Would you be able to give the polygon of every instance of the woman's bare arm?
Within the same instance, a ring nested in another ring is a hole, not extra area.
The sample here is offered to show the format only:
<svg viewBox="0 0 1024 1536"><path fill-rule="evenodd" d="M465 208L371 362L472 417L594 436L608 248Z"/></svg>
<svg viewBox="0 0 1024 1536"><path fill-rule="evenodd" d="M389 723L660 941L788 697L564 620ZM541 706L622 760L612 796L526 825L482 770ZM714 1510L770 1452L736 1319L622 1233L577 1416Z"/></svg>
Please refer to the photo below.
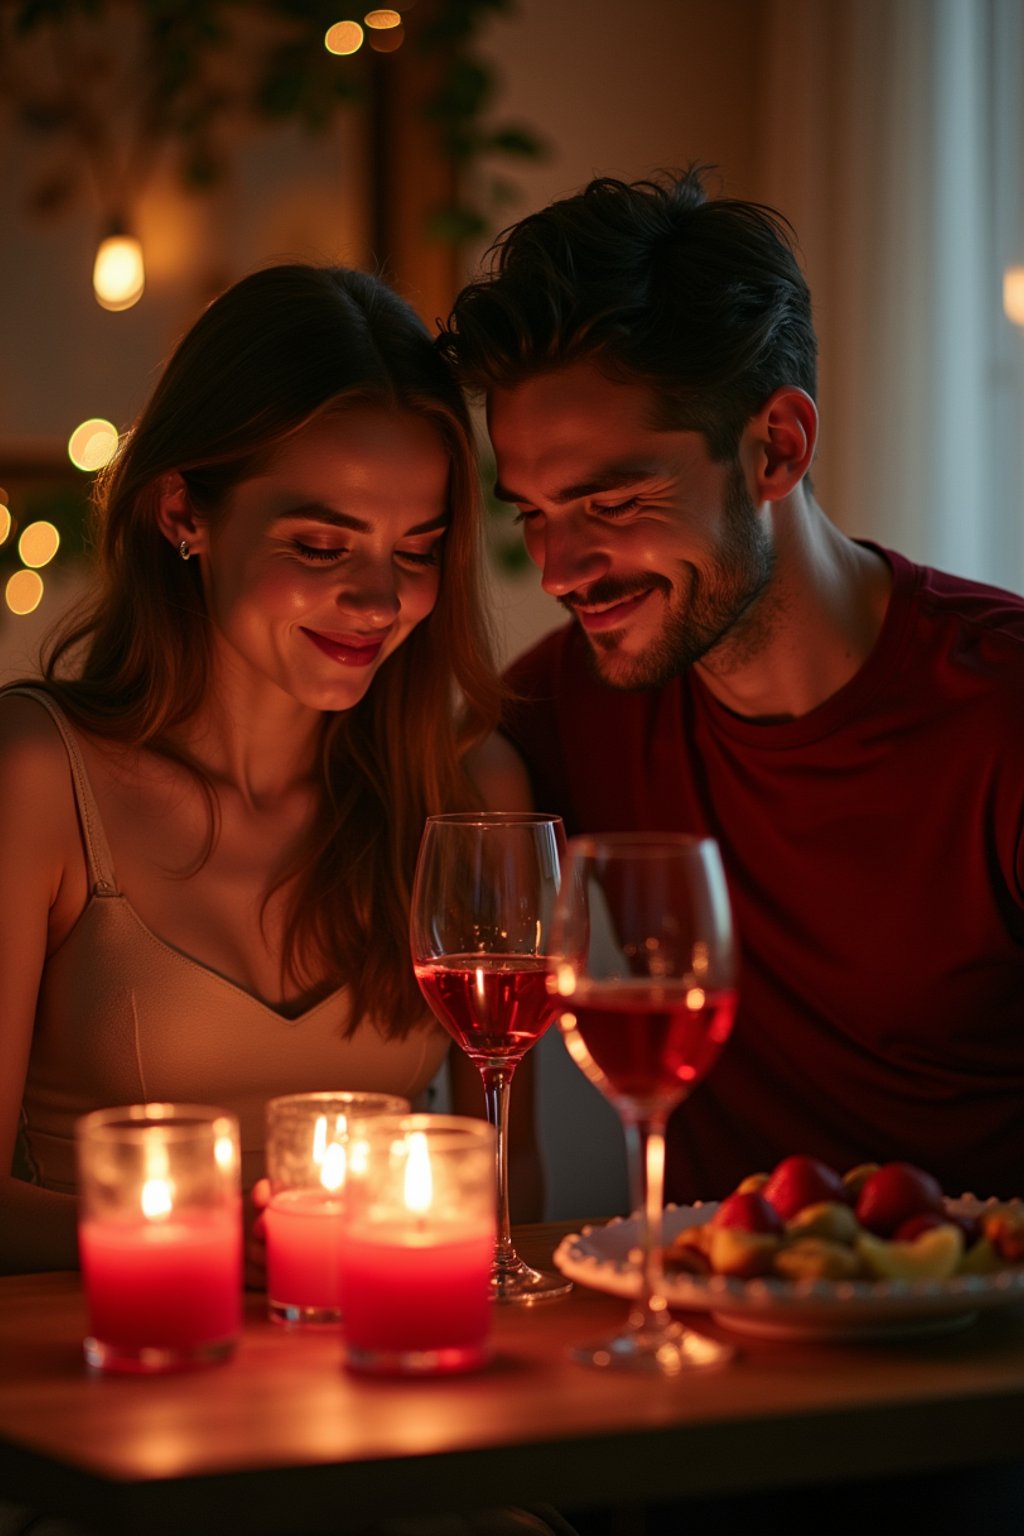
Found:
<svg viewBox="0 0 1024 1536"><path fill-rule="evenodd" d="M51 912L67 897L66 858L68 834L78 837L67 757L57 731L37 703L20 697L0 699L0 1272L12 1273L77 1266L76 1202L72 1197L40 1189L11 1175L11 1171L40 986L50 935Z"/></svg>

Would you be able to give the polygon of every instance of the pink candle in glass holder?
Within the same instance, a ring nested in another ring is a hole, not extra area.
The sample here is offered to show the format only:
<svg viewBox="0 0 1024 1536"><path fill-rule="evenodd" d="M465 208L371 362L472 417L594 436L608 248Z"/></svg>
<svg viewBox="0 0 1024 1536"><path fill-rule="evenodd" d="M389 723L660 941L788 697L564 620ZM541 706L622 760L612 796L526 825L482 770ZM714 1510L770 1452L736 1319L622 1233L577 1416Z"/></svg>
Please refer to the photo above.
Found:
<svg viewBox="0 0 1024 1536"><path fill-rule="evenodd" d="M496 1229L493 1176L495 1150L493 1129L481 1120L441 1115L378 1118L361 1126L350 1166L343 1219L344 1255L341 1291L347 1364L353 1370L383 1374L435 1374L477 1368L488 1359L491 1321L490 1276Z"/></svg>
<svg viewBox="0 0 1024 1536"><path fill-rule="evenodd" d="M364 1117L409 1110L408 1101L398 1096L370 1092L340 1091L286 1095L268 1101L266 1113L266 1162L271 1195L265 1214L268 1308L273 1320L290 1325L337 1325L340 1319L340 1279L342 1260L342 1216L351 1129Z"/></svg>
<svg viewBox="0 0 1024 1536"><path fill-rule="evenodd" d="M96 1112L81 1119L76 1128L80 1189L79 1248L91 1330L84 1344L87 1361L106 1372L156 1373L212 1363L231 1355L242 1328L242 1226L237 1121L220 1110L203 1106L148 1104Z"/></svg>

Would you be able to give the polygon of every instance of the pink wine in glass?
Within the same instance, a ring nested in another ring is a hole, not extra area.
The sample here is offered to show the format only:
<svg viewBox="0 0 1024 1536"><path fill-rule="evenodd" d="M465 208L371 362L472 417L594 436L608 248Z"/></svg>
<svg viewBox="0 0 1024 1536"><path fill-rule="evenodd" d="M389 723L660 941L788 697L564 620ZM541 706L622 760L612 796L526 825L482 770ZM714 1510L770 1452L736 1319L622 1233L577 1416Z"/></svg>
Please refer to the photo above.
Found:
<svg viewBox="0 0 1024 1536"><path fill-rule="evenodd" d="M590 1079L613 1101L647 1105L675 1105L710 1071L731 1031L736 1007L736 991L731 988L708 990L679 983L667 985L644 979L582 984L568 1003L571 1013L564 1024L571 1053Z"/></svg>
<svg viewBox="0 0 1024 1536"><path fill-rule="evenodd" d="M427 1002L460 1047L474 1060L518 1062L548 1028L564 1004L548 992L547 978L551 965L545 956L479 953L450 955L415 965L417 979Z"/></svg>

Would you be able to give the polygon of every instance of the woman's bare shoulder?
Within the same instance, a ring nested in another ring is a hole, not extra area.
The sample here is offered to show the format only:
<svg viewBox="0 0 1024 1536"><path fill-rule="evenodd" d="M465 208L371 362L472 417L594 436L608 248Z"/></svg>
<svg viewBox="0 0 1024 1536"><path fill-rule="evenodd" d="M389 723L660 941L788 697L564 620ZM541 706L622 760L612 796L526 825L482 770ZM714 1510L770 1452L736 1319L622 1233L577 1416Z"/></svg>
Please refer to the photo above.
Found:
<svg viewBox="0 0 1024 1536"><path fill-rule="evenodd" d="M51 805L54 791L67 787L69 780L68 756L57 725L45 707L37 700L22 694L0 693L0 787L10 806L12 797L16 804L32 803L44 798Z"/></svg>

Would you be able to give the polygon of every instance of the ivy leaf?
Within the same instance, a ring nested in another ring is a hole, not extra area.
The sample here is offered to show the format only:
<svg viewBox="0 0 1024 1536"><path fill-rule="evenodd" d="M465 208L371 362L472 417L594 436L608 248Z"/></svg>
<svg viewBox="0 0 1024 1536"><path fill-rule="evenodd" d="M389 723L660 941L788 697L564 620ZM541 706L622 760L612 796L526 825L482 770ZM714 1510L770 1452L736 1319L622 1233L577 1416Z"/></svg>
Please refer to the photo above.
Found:
<svg viewBox="0 0 1024 1536"><path fill-rule="evenodd" d="M481 148L523 158L540 159L547 155L548 149L546 142L528 128L519 124L501 126L487 134L481 141Z"/></svg>

